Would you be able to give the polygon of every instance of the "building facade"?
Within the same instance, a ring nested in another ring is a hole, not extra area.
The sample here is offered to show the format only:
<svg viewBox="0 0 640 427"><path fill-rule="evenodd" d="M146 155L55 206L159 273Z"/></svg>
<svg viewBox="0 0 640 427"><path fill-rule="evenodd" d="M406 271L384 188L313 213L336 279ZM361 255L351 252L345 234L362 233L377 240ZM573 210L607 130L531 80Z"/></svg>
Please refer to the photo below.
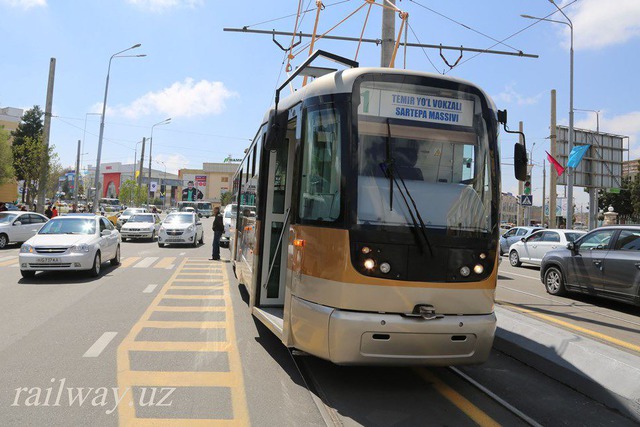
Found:
<svg viewBox="0 0 640 427"><path fill-rule="evenodd" d="M193 181L195 187L203 192L203 200L210 201L215 204L220 204L221 198L223 194L232 190L232 179L238 167L237 163L203 163L202 169L182 169L177 172L182 182L182 187L178 190L180 191L187 186L189 181Z"/></svg>
<svg viewBox="0 0 640 427"><path fill-rule="evenodd" d="M633 159L635 160L623 161L622 171L622 175L623 177L627 177L628 176L632 178L636 176L638 173L640 166L640 159Z"/></svg>
<svg viewBox="0 0 640 427"><path fill-rule="evenodd" d="M21 118L24 112L22 109L10 107L0 108L0 128L10 132L16 130L21 121ZM15 201L20 196L18 195L19 187L16 181L0 185L0 201L7 202Z"/></svg>
<svg viewBox="0 0 640 427"><path fill-rule="evenodd" d="M102 163L100 169L100 185L101 197L117 198L119 194L121 184L128 180L136 180L136 172L140 164L123 164L119 162L112 163ZM160 198L161 187L165 184L165 194L167 201L174 200L177 189L180 183L178 175L172 174L162 170L158 170L151 168L151 185L150 198ZM85 182L91 183L84 188L92 188L94 183L95 171L95 166L87 165L87 173L84 178ZM142 184L146 186L149 182L147 168L143 168L142 177Z"/></svg>
<svg viewBox="0 0 640 427"><path fill-rule="evenodd" d="M516 224L517 222L518 198L511 193L506 193L502 192L501 195L501 214L500 223L509 223Z"/></svg>

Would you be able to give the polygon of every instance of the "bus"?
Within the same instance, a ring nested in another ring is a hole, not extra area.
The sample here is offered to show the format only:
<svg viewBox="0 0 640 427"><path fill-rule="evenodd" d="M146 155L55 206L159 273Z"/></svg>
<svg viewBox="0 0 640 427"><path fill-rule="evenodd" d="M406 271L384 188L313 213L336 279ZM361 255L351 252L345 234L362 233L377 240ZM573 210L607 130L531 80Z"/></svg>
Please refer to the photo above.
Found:
<svg viewBox="0 0 640 427"><path fill-rule="evenodd" d="M234 202L240 205L233 220L230 247L234 273L248 291L250 313L265 325L287 346L341 365L453 365L482 363L490 354L496 327L494 299L498 271L500 194L499 124L506 126L506 116L478 86L464 80L424 72L356 66L319 77L281 101L277 90L275 106L268 110L233 179ZM523 180L527 162L523 144L514 144L516 178Z"/></svg>

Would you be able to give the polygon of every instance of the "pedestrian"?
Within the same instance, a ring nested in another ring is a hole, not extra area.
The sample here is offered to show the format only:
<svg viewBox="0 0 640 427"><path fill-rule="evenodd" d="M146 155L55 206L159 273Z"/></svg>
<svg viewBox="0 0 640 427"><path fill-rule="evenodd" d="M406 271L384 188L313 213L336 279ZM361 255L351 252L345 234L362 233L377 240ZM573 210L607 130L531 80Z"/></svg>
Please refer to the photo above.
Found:
<svg viewBox="0 0 640 427"><path fill-rule="evenodd" d="M8 211L8 208L7 208L5 203L4 202L0 202L0 212Z"/></svg>
<svg viewBox="0 0 640 427"><path fill-rule="evenodd" d="M223 218L222 214L220 214L220 209L217 205L213 210L213 215L214 219L212 229L214 231L214 235L212 247L212 255L211 260L220 260L220 241L223 231L224 231Z"/></svg>
<svg viewBox="0 0 640 427"><path fill-rule="evenodd" d="M20 211L26 212L27 210L26 206L24 205L23 205L20 207Z"/></svg>
<svg viewBox="0 0 640 427"><path fill-rule="evenodd" d="M71 213L77 213L77 207L75 203L73 205L72 203Z"/></svg>
<svg viewBox="0 0 640 427"><path fill-rule="evenodd" d="M45 209L44 215L49 219L51 219L53 214L52 212L51 205L48 205L46 211Z"/></svg>
<svg viewBox="0 0 640 427"><path fill-rule="evenodd" d="M58 211L55 205L54 205L52 209L52 214L51 218L54 218L58 216Z"/></svg>

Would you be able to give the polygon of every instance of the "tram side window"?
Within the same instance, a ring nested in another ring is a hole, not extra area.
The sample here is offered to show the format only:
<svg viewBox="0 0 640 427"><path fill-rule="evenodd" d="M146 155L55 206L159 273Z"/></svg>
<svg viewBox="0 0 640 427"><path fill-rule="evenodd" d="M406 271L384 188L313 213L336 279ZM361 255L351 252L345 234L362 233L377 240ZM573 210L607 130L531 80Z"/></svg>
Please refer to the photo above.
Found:
<svg viewBox="0 0 640 427"><path fill-rule="evenodd" d="M341 153L340 117L334 109L324 109L307 112L307 116L302 164L301 194L300 200L299 213L301 219L317 221L333 222L339 217L340 211Z"/></svg>

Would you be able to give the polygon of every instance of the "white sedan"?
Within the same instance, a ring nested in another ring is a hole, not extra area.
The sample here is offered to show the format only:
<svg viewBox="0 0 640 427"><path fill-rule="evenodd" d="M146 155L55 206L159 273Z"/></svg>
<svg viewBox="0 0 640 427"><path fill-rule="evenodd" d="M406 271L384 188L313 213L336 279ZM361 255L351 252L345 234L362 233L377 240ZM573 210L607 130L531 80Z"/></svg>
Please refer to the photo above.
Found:
<svg viewBox="0 0 640 427"><path fill-rule="evenodd" d="M24 242L36 234L44 224L48 221L47 217L37 213L32 212L12 211L0 212L0 249L4 248L10 243L14 242L19 243Z"/></svg>
<svg viewBox="0 0 640 427"><path fill-rule="evenodd" d="M26 278L33 278L38 271L86 270L96 278L100 273L103 260L110 260L111 265L118 265L120 261L120 234L106 218L90 214L72 214L52 219L43 226L35 236L25 242L21 247L19 257L19 264L22 276Z"/></svg>
<svg viewBox="0 0 640 427"><path fill-rule="evenodd" d="M159 215L152 213L139 213L131 216L125 224L120 229L121 236L123 240L130 239L136 239L145 238L154 241L158 232L161 222Z"/></svg>
<svg viewBox="0 0 640 427"><path fill-rule="evenodd" d="M552 250L566 248L567 242L573 242L587 232L579 230L551 229L544 229L536 232L525 238L511 245L509 249L509 261L512 266L517 267L524 263L540 266L542 259L546 253Z"/></svg>
<svg viewBox="0 0 640 427"><path fill-rule="evenodd" d="M201 222L195 213L189 212L178 212L169 214L163 221L158 234L158 246L162 247L166 244L190 244L195 247L199 243L204 244L204 236L203 227Z"/></svg>

